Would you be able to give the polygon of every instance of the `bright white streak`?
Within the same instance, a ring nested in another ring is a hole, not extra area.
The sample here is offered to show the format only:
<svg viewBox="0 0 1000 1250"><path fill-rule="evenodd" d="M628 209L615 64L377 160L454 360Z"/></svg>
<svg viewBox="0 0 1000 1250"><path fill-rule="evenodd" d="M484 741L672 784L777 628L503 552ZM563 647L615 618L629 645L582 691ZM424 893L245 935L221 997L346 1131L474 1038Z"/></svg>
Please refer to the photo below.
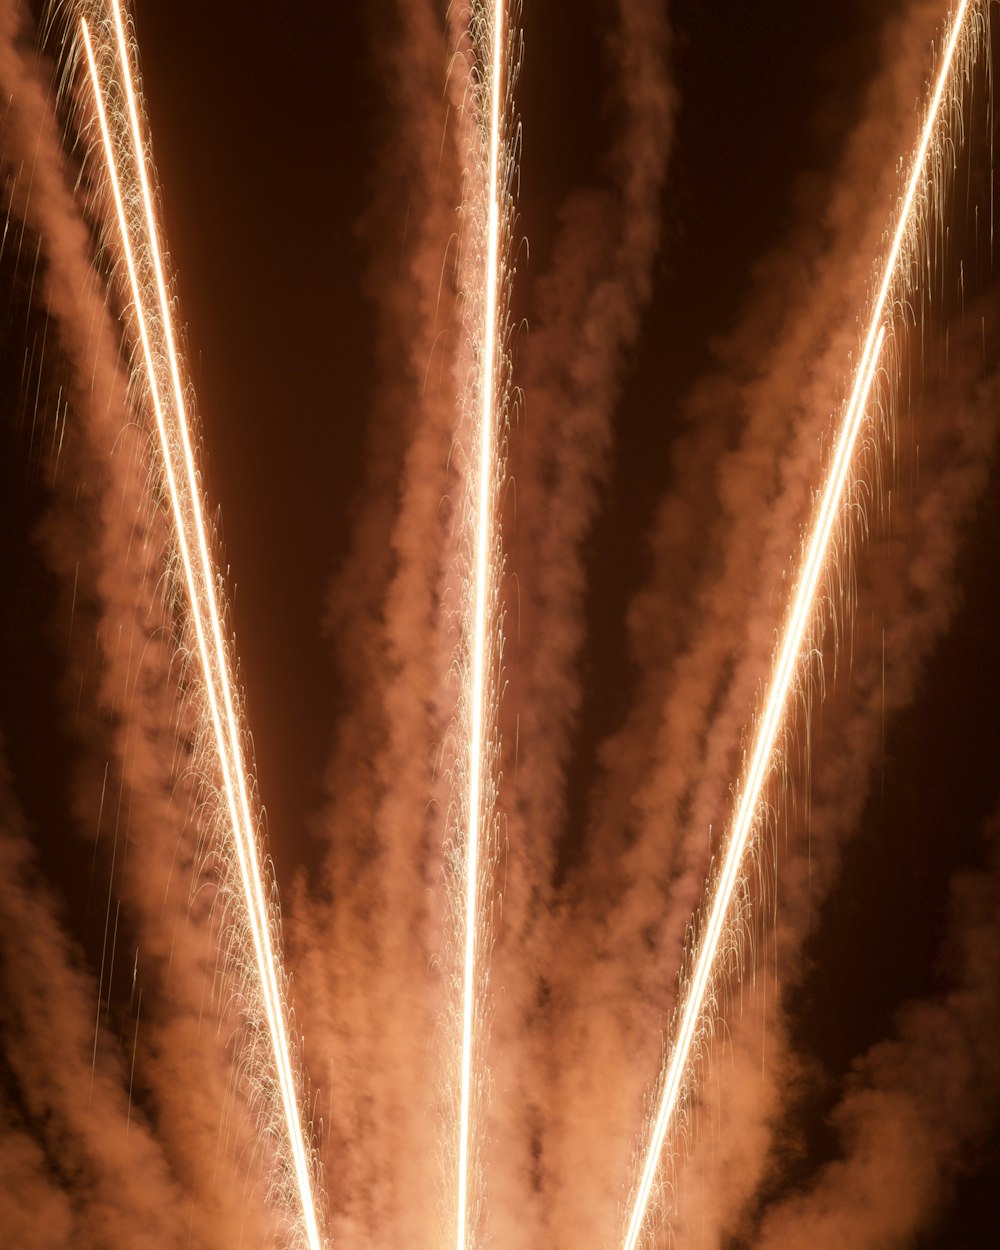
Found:
<svg viewBox="0 0 1000 1250"><path fill-rule="evenodd" d="M814 607L816 592L849 475L853 454L886 332L883 317L898 258L906 234L969 2L962 0L957 9L885 265L882 282L872 309L869 329L806 552L800 578L782 640L721 871L713 895L705 935L700 943L675 1042L671 1051L657 1113L624 1242L624 1250L637 1250L666 1136L682 1086L682 1080L696 1032L730 904L759 807L761 793L770 769L775 744L794 685L795 672Z"/></svg>
<svg viewBox="0 0 1000 1250"><path fill-rule="evenodd" d="M162 319L167 342L184 455L190 509L195 519L201 569L192 560L167 426L156 374L149 332L100 82L86 18L80 20L128 272L159 435L217 747L250 922L262 992L300 1194L303 1218L311 1250L321 1250L320 1240L274 962L274 955L257 856L227 660L214 588L214 572L208 547L161 260L119 2L113 0L119 52L129 105L135 154L142 186L147 232L155 267ZM215 656L210 653L199 594L198 571L207 601ZM229 732L228 739L223 725L216 684L222 687Z"/></svg>
<svg viewBox="0 0 1000 1250"><path fill-rule="evenodd" d="M468 827L466 833L465 931L457 1214L457 1250L466 1250L468 1239L468 1207L473 1035L476 1003L476 979L480 844L483 838L481 804L483 754L485 749L486 652L487 607L491 578L489 563L493 537L492 498L494 468L495 364L497 325L499 243L499 172L501 133L501 84L504 0L494 0L492 30L492 76L490 84L490 164L482 362L480 378L482 393L479 439L478 489L475 556L475 605L471 683L472 716L469 749Z"/></svg>

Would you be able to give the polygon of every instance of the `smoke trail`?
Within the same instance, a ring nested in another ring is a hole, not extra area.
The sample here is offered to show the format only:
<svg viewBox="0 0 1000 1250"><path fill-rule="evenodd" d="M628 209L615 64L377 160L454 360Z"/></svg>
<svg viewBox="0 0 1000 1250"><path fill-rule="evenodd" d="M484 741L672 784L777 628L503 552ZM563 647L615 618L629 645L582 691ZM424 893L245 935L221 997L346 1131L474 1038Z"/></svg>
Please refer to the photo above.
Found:
<svg viewBox="0 0 1000 1250"><path fill-rule="evenodd" d="M985 486L998 439L997 375L984 384L976 377L977 345L983 331L972 308L963 326L953 333L950 362L942 379L924 376L922 386L937 392L918 415L923 485L909 506L895 509L891 535L883 533L856 566L858 623L851 635L849 659L828 694L805 797L782 814L789 831L771 864L759 862L751 886L760 906L774 898L774 914L757 918L746 956L755 991L739 997L739 1012L728 1012L721 1057L710 1064L710 1084L697 1102L710 1122L689 1143L675 1179L673 1222L694 1246L715 1246L728 1236L746 1237L756 1195L777 1164L771 1151L780 1139L782 1108L794 1102L802 1082L803 1060L792 1051L788 1002L805 973L803 942L816 926L817 909L838 879L842 847L854 833L872 787L873 764L881 754L885 725L913 702L935 645L951 625L961 595L956 570L965 534ZM859 625L866 616L885 623L884 631ZM837 643L831 640L826 653L832 671ZM905 476L910 456L904 455L900 476Z"/></svg>
<svg viewBox="0 0 1000 1250"><path fill-rule="evenodd" d="M853 341L853 317L894 186L894 160L912 141L912 108L940 12L923 5L885 35L887 69L871 91L867 116L850 143L836 185L816 228L767 267L765 288L721 353L725 369L695 392L689 415L695 429L674 454L680 484L663 506L655 544L657 574L632 609L630 625L643 682L637 707L623 731L602 751L608 776L598 797L582 906L563 943L580 960L582 950L592 950L586 1000L565 1018L559 1052L568 1075L561 1101L574 1125L601 1125L601 1133L581 1133L568 1145L562 1176L608 1175L614 1153L623 1158L641 1103L638 1072L664 1019L685 928L709 863L708 830L720 824L720 801L736 768L741 726L770 653L774 608L767 597L802 518L817 444ZM618 1198L614 1184L590 1187L585 1208L567 1195L568 1240L580 1239L587 1227L607 1227ZM692 566L692 547L707 563L692 593L684 594L677 573ZM807 304L788 298L787 289L799 290L807 264ZM737 451L725 452L734 428L741 430ZM613 1083L596 1074L615 1071Z"/></svg>
<svg viewBox="0 0 1000 1250"><path fill-rule="evenodd" d="M852 137L831 192L818 193L806 211L820 218L820 230L811 229L763 266L763 288L750 303L737 330L719 350L721 370L695 388L684 416L692 431L674 452L676 485L664 502L654 536L654 578L629 611L638 668L647 675L628 725L603 750L607 779L597 797L593 860L586 871L620 888L623 877L641 891L658 878L670 888L676 913L672 939L677 948L706 863L705 832L712 822L720 778L728 775L758 674L767 664L774 613L769 601L777 570L781 577L808 499L809 473L853 343L858 292L865 289L896 181L895 158L912 143L912 110L940 13L935 5L922 5L901 29L893 22L883 40L888 68L870 91L866 118ZM653 897L634 897L641 914L625 905L620 920L623 940L662 918L664 900L658 886ZM691 566L691 538L702 528L702 571L689 581L676 572ZM673 829L693 829L687 849L663 844ZM740 639L740 688L733 689L734 639ZM729 708L728 742L719 742L723 699ZM692 895L679 899L676 878L682 875ZM734 426L739 431L736 450L724 451ZM664 877L663 854L672 855L675 864ZM706 535L700 517L717 514ZM708 726L715 724L716 741L707 741ZM793 289L804 290L804 297L790 303ZM622 868L611 868L626 850Z"/></svg>
<svg viewBox="0 0 1000 1250"><path fill-rule="evenodd" d="M841 1142L842 1156L822 1169L806 1191L768 1209L754 1244L764 1250L807 1244L820 1248L848 1243L860 1249L906 1245L933 1218L970 1147L975 1147L995 1121L1000 1103L1000 1064L993 1040L1000 1021L1000 858L997 839L998 821L993 819L988 870L963 875L952 883L952 919L948 953L952 985L946 995L909 1004L899 1014L894 1035L872 1047L854 1067L846 1091L831 1120Z"/></svg>
<svg viewBox="0 0 1000 1250"><path fill-rule="evenodd" d="M90 265L91 239L67 182L59 125L46 95L47 72L26 47L30 34L16 5L3 7L0 75L11 104L4 118L4 143L10 160L30 161L30 177L11 182L10 212L38 236L42 258L36 292L53 319L60 350L73 374L71 412L78 422L63 446L60 485L42 535L46 558L71 587L79 580L78 630L73 646L72 698L80 703L76 726L88 761L76 801L80 824L92 828L104 751L111 768L103 828L117 891L124 901L153 991L141 1038L140 1078L155 1106L158 1132L184 1190L193 1196L189 1219L208 1245L242 1227L251 1241L274 1235L261 1178L247 1190L248 1163L269 1167L269 1146L254 1140L242 1076L237 1086L211 1026L230 1036L243 1034L231 988L242 974L226 894L226 872L197 833L216 817L212 763L198 713L202 692L185 656L193 654L170 543L156 504L162 484L120 360L119 336L104 304L103 286ZM222 968L215 944L223 933L229 966ZM88 618L97 643L81 637Z"/></svg>
<svg viewBox="0 0 1000 1250"><path fill-rule="evenodd" d="M523 392L523 416L512 440L510 505L505 523L511 550L511 664L504 713L507 836L502 857L503 910L493 961L498 994L492 1063L499 1092L490 1129L494 1144L489 1157L491 1228L501 1241L521 1240L529 1227L543 1237L551 1235L541 1191L551 1167L546 1127L559 1117L551 1098L549 1015L539 998L552 961L559 958L551 923L556 855L566 816L566 772L583 697L579 663L586 578L584 547L601 500L612 452L612 421L652 286L652 272L660 241L661 199L672 138L675 101L667 69L669 32L661 5L631 0L618 4L605 48L611 77L608 93L623 122L602 162L610 189L578 188L562 205L550 268L537 279L536 307L518 353L516 379Z"/></svg>
<svg viewBox="0 0 1000 1250"><path fill-rule="evenodd" d="M5 1179L5 1190L0 1202L0 1220L14 1243L25 1250L59 1250L72 1240L75 1245L83 1244L74 1227L73 1214L68 1199L45 1174L45 1156L35 1141L11 1122L4 1099L0 1106L0 1163Z"/></svg>
<svg viewBox="0 0 1000 1250"><path fill-rule="evenodd" d="M551 268L538 281L538 310L518 357L518 378L524 390L524 421L513 446L512 472L517 487L512 560L520 555L526 567L519 580L516 640L520 638L510 701L518 707L522 750L518 759L518 842L528 839L526 851L511 850L511 867L522 854L526 862L513 879L527 875L533 885L550 877L565 813L564 774L581 702L580 678L575 671L583 633L581 621L585 583L582 549L598 507L612 452L612 417L623 386L628 354L638 338L641 314L651 295L652 269L659 245L661 199L672 135L675 103L667 72L669 33L660 5L630 2L619 5L616 26L607 39L614 76L612 92L624 113L623 129L605 160L613 192L586 187L573 193L562 207Z"/></svg>
<svg viewBox="0 0 1000 1250"><path fill-rule="evenodd" d="M504 665L504 552L500 524L511 414L510 337L511 237L516 169L517 126L512 114L513 92L521 61L519 4L503 0L473 0L450 10L454 49L452 89L457 99L464 164L458 275L462 333L455 374L459 418L453 453L459 476L450 615L453 622L453 705L442 763L450 779L446 849L446 940L442 960L451 992L446 1045L453 1054L445 1088L452 1111L454 1149L445 1166L456 1199L450 1223L458 1250L477 1245L484 1235L488 1187L485 1175L487 1121L492 1100L488 1052L492 1021L492 958L497 900L496 868L499 839L500 742L498 721Z"/></svg>
<svg viewBox="0 0 1000 1250"><path fill-rule="evenodd" d="M379 54L396 63L384 79L397 91L399 115L419 122L387 146L384 210L397 209L401 218L405 207L394 202L403 181L419 188L406 209L406 244L384 247L379 260L372 260L371 296L385 307L385 356L379 369L387 392L397 378L397 389L378 406L384 417L372 451L372 486L350 570L346 569L331 612L333 627L345 639L345 677L350 679L351 711L345 716L338 754L330 772L331 809L322 823L332 846L328 900L302 898L301 924L293 940L310 953L301 964L311 1040L323 1047L321 1084L331 1090L336 1122L328 1144L341 1205L336 1226L340 1240L404 1235L408 1241L429 1241L434 1201L427 1193L433 1143L433 1069L420 1040L429 1035L439 997L429 953L440 948L433 896L426 891L437 883L441 814L427 806L427 796L441 794L433 752L421 756L419 744L441 742L447 700L441 689L447 646L442 641L436 601L443 583L449 531L448 500L454 476L443 470L453 435L452 287L447 261L456 187L454 153L443 120L423 125L423 118L443 118L439 81L445 41L428 9L402 3L391 21L380 22ZM600 462L608 455L599 429L592 444L580 448L568 435L579 391L599 395L621 370L621 358L609 361L617 330L574 351L572 338L586 319L590 273L601 270L591 289L601 289L608 322L618 321L625 347L636 333L634 316L646 298L635 272L648 274L652 252L635 251L633 276L616 287L595 262L593 271L581 263L582 247L616 219L615 206L581 193L569 208L560 273L581 278L579 287L552 282L564 293L564 304L553 296L552 322L566 329L565 343L552 331L551 350L533 347L547 332L548 323L535 324L521 362L539 375L527 382L526 436L546 445L516 471L520 545L532 551L549 551L544 586L529 592L523 578L521 671L532 692L506 699L508 708L522 707L518 788L524 803L510 814L509 887L498 969L509 994L500 1002L498 1079L502 1090L494 1135L499 1144L494 1200L499 1207L501 1241L509 1228L538 1227L546 1212L526 1213L537 1186L563 1182L562 1165L585 1156L586 1143L570 1141L599 1125L593 1154L611 1162L607 1187L617 1184L621 1158L615 1155L615 1116L601 1114L587 1087L609 1083L602 1068L603 1055L626 1053L638 1082L646 1065L634 1058L633 1039L649 1040L650 1012L637 1007L634 1035L628 1020L591 1022L586 1033L569 1033L552 1057L587 1067L576 1099L560 1109L536 1073L523 1066L539 1063L534 1044L523 1042L521 1022L541 1017L532 969L549 941L544 891L532 895L528 884L534 865L551 865L552 847L565 818L561 779L579 700L574 671L580 636L566 623L578 620L582 578L576 555L585 534L601 477ZM780 455L791 438L770 409L769 379L779 408L782 394L791 394L796 369L831 331L804 327L794 345L785 340L785 356L774 350L768 379L752 384L746 380L745 360L758 350L757 341L777 337L776 318L744 326L726 348L730 371L691 401L691 421L706 420L703 430L678 452L678 462L691 469L689 491L677 492L667 506L674 514L662 529L659 572L675 586L653 609L652 600L660 595L661 586L636 606L634 635L638 649L649 653L643 710L648 715L627 752L620 742L606 752L612 766L609 785L621 786L622 811L634 804L626 768L615 771L618 746L630 764L639 757L635 775L643 775L663 702L671 697L678 722L655 746L660 777L676 762L680 797L672 798L666 780L661 791L641 797L652 813L623 830L616 819L595 831L595 877L603 864L613 864L636 826L653 828L664 811L691 804L676 753L690 731L679 719L686 704L695 728L689 761L693 772L711 755L716 775L722 776L729 766L747 701L742 687L729 698L719 694L732 649L723 643L720 669L711 653L689 663L687 691L660 653L673 659L689 637L690 600L675 589L681 546L690 542L700 523L690 517L695 493L707 480L714 496L715 450L726 445L736 419L722 420L714 410L719 405L758 412L760 453L726 461L725 518L704 545L737 577L729 582L731 606L718 610L720 636L740 622L744 606L754 599L755 565L763 560L753 540L760 532L745 535L738 549L734 518L743 504L735 497L741 482L748 483L747 498L758 490L773 499L784 488L775 482L775 448ZM641 971L654 957L638 942L596 988L615 1003L624 965L633 976L637 1001L660 974ZM844 328L839 342L828 346L829 373L840 370L854 297L847 289L820 297L817 323L825 310ZM183 753L173 738L179 714L166 701L147 721L132 715L140 731L157 735L151 757L166 749ZM834 287L853 268L864 279L846 241L815 265ZM898 122L903 144L911 118L901 113L912 104L916 86L909 79L900 91L901 109L890 101L872 131ZM833 211L827 233L858 229L857 191L847 192ZM684 900L675 906L671 932L663 939L662 978L673 977L669 948L679 942ZM664 877L690 863L690 890L697 888L703 848L676 851L681 867L668 866ZM559 386L547 387L541 361L574 360ZM177 955L210 974L210 945L191 940L191 951ZM599 1209L600 1198L563 1188L562 1208ZM624 1134L634 1127L627 1082L614 1092ZM775 527L774 562L781 564L795 519ZM827 379L818 365L813 390L818 414L829 406ZM616 867L609 886L593 890L602 902L619 898L623 884ZM141 771L154 792L167 775L155 760ZM151 536L132 529L131 538L154 549L164 541L150 519ZM174 1082L181 1100L180 1060L169 1074L162 1066L163 1097ZM152 670L171 648L154 641L145 656ZM215 1130L209 1113L196 1135L207 1147ZM788 487L788 514L797 518L802 492ZM556 479L553 496L565 503L547 510L539 500ZM570 1226L593 1238L585 1214L574 1215ZM580 967L562 969L561 986L581 979ZM637 158L637 165L650 176L638 203L651 194L652 166ZM146 808L143 821L162 818L167 804ZM762 304L790 287L772 280ZM655 125L635 127L637 143L656 133ZM185 889L180 886L171 905L185 915ZM607 1050L587 1047L607 1028ZM632 52L642 58L657 41L639 42ZM376 238L384 216L373 210L371 231ZM610 960L603 923L597 949ZM658 100L648 100L649 118L660 117ZM157 638L147 615L141 638ZM919 46L904 68L917 64L926 47ZM68 575L74 563L64 551L58 555ZM135 688L135 667L120 670ZM649 913L657 916L661 898L650 899ZM525 951L525 972L511 970ZM531 836L530 850L521 864L517 858ZM812 397L794 397L804 408L812 406ZM613 407L614 387L609 388L605 411ZM708 596L716 574L702 580ZM526 559L533 584L542 581ZM801 317L796 301L788 321ZM164 637L175 628L166 615ZM175 1120L173 1140L184 1140ZM702 828L688 813L684 824ZM739 1142L739 1156L747 1158L745 1143ZM892 162L892 140L883 142ZM537 1161L531 1149L544 1142ZM740 1194L748 1187L741 1180L734 1188ZM877 211L866 215L869 221L881 220ZM93 584L100 574L84 570ZM50 535L53 548L65 539ZM183 1165L189 1180L195 1166ZM714 748L708 737L717 725ZM184 1046L196 1046L193 1032ZM544 1138L538 1123L548 1120Z"/></svg>
<svg viewBox="0 0 1000 1250"><path fill-rule="evenodd" d="M94 984L77 966L77 956L58 924L54 902L37 880L37 867L12 795L4 758L0 757L0 1070L4 1075L5 1102L0 1112L0 1148L5 1178L0 1208L0 1225L18 1247L74 1245L118 1247L184 1247L190 1244L186 1203L142 1114L126 1097L127 1074L118 1058L109 1053L109 1038L94 1050Z"/></svg>
<svg viewBox="0 0 1000 1250"><path fill-rule="evenodd" d="M390 22L375 14L380 80L391 85L394 126L384 141L382 191L362 229L375 250L368 288L382 309L383 376L397 380L377 406L369 479L352 555L332 599L331 622L341 640L351 698L328 783L332 803L321 827L331 846L328 887L332 905L297 898L293 942L309 1001L311 1037L341 1035L326 1045L321 1079L343 1118L328 1146L331 1169L350 1178L342 1188L354 1195L334 1224L340 1235L397 1224L412 1239L426 1201L426 1153L406 1143L426 1139L432 1116L399 1100L408 1079L427 1092L434 1069L420 1049L442 1001L427 966L442 944L424 892L437 882L440 814L425 805L438 790L432 757L418 759L412 743L441 741L449 697L439 684L448 645L433 605L457 593L442 580L454 553L449 514L453 475L444 469L455 430L454 378L461 373L454 333L454 275L449 252L460 163L439 97L445 37L428 9L407 4ZM499 1147L490 1157L492 1224L502 1236L504 1219L526 1227L531 1142L520 1095L540 1078L525 1071L522 1026L535 994L534 977L514 967L523 953L534 965L540 950L537 901L519 916L530 873L544 880L552 866L555 813L538 822L558 789L576 711L562 712L562 685L572 686L579 636L564 624L577 613L582 595L579 555L605 472L611 414L627 352L636 337L658 239L659 199L673 106L663 67L666 33L656 5L624 5L611 49L628 128L608 159L610 179L624 188L624 198L581 191L567 206L563 239L552 274L543 280L541 321L526 346L528 422L537 433L537 446L517 466L518 546L543 554L551 576L531 580L541 599L522 606L523 652L541 644L527 705L538 710L538 804L525 814L513 811L501 933L497 1082L503 1091L491 1128ZM397 187L403 170L410 193L401 238ZM558 384L547 381L552 348L564 363ZM460 77L452 73L450 98L456 111L463 105ZM558 477L557 500L544 503L547 478ZM318 943L331 926L333 961ZM464 31L464 18L456 9L451 27ZM567 433L585 423L586 439ZM316 952L304 965L298 947ZM612 225L609 242L597 227Z"/></svg>
<svg viewBox="0 0 1000 1250"><path fill-rule="evenodd" d="M212 851L220 858L231 904L225 929L230 956L243 974L239 987L248 1023L244 1067L254 1084L260 1130L276 1144L269 1188L287 1237L320 1250L319 1186L300 1104L299 1076L286 1006L287 989L273 879L261 847L259 807L231 645L226 639L226 605L210 544L198 464L193 445L191 406L179 356L149 172L141 102L133 86L134 43L127 35L119 0L112 0L110 15L102 6L80 19L80 31L93 98L109 213L99 220L102 238L110 250L120 248L130 281L119 286L120 299L132 302L134 316L123 321L135 361L137 389L153 408L173 542L184 574L182 610L195 640L205 702L198 708L217 773L215 788L220 817Z"/></svg>

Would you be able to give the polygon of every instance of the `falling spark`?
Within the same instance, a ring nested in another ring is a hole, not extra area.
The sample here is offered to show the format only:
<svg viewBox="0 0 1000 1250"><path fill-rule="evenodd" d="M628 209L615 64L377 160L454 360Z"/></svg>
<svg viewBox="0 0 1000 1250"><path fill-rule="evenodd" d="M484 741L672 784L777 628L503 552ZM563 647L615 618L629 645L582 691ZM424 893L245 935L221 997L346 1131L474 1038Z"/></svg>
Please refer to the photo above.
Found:
<svg viewBox="0 0 1000 1250"><path fill-rule="evenodd" d="M795 594L780 644L748 768L743 779L722 868L715 883L705 929L697 947L676 1034L662 1078L659 1100L638 1185L634 1190L623 1250L635 1250L642 1234L663 1148L683 1087L683 1079L699 1027L729 908L759 813L763 788L773 768L775 752L814 613L821 576L829 554L835 525L848 486L854 454L887 331L886 312L905 238L914 225L918 192L925 177L934 134L971 1L962 0L954 12L941 64L883 270L883 277L871 310L868 331L805 552Z"/></svg>
<svg viewBox="0 0 1000 1250"><path fill-rule="evenodd" d="M209 549L170 310L123 20L119 0L112 0L120 68L128 107L128 121L143 210L141 219L130 224L98 68L86 18L80 22L102 138L108 177L112 191L159 438L201 664L253 944L256 963L300 1201L302 1220L310 1250L320 1250L321 1244L305 1137L300 1115L271 926L249 798L247 776L215 583L216 574ZM155 271L161 333L164 337L173 391L173 424L169 426L152 340L151 319L146 309L132 242L132 230L138 232ZM180 437L183 464L177 466L176 436Z"/></svg>
<svg viewBox="0 0 1000 1250"><path fill-rule="evenodd" d="M495 566L496 544L493 499L498 472L495 433L500 405L498 371L496 365L501 284L500 255L503 124L503 53L505 38L505 0L494 0L491 19L486 27L490 37L489 98L487 128L489 175L486 187L487 205L485 270L483 274L480 358L477 380L481 398L478 425L473 558L474 599L468 697L471 713L468 747L468 782L464 854L464 933L456 1236L457 1250L465 1250L470 1241L470 1205L475 1033L475 1020L480 1013L478 964L485 944L479 909L485 843L487 839L491 805L483 799L491 761L491 727L486 724L489 711L495 704L488 673L490 612L498 574ZM474 29L481 19L475 5L471 14Z"/></svg>

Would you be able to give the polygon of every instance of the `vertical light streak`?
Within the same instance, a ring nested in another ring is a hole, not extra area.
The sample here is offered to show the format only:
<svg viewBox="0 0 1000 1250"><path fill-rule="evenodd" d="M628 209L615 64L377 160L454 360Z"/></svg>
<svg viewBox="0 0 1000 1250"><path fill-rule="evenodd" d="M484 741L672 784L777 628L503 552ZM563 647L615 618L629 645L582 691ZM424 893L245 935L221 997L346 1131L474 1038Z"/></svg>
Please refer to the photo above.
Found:
<svg viewBox="0 0 1000 1250"><path fill-rule="evenodd" d="M192 552L174 452L158 380L150 332L100 78L86 18L81 18L81 28L132 295L190 603L253 943L257 968L299 1194L303 1222L310 1250L320 1250L321 1244L280 989L250 805L228 661L215 588L215 572L208 544L169 305L126 41L119 0L112 0L120 65L127 100L134 157L142 193L146 245L152 259L174 394L176 426L181 438L187 506L195 528L196 554Z"/></svg>
<svg viewBox="0 0 1000 1250"><path fill-rule="evenodd" d="M834 453L807 544L792 605L780 644L749 764L742 783L723 864L713 890L705 931L699 942L674 1041L665 1067L659 1101L624 1238L624 1250L636 1250L643 1228L666 1137L678 1102L688 1061L698 1029L728 911L759 810L762 791L773 764L774 753L813 616L821 574L828 555L835 523L847 488L853 456L887 330L884 317L903 242L911 226L916 195L926 172L927 160L970 0L960 0L952 21L937 79L884 265L852 391L837 436Z"/></svg>
<svg viewBox="0 0 1000 1250"><path fill-rule="evenodd" d="M484 759L487 749L485 721L487 700L487 608L493 580L490 557L494 544L493 507L492 503L495 468L494 432L496 420L496 353L498 325L500 202L500 151L502 139L502 53L504 37L504 0L494 0L491 30L492 37L489 103L489 169L482 356L480 379L481 393L474 579L475 589L471 675L471 714L465 859L465 920L458 1177L457 1194L457 1250L465 1250L469 1241L469 1203L474 1027L477 1010L477 977L481 846L485 835L482 798Z"/></svg>

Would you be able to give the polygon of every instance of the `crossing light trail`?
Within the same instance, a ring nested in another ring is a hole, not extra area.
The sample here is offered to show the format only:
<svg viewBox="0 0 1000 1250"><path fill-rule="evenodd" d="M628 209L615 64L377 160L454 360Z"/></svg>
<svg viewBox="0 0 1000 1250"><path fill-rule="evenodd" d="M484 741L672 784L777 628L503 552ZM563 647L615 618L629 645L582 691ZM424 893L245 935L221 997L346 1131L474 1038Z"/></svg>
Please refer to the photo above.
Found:
<svg viewBox="0 0 1000 1250"><path fill-rule="evenodd" d="M928 170L943 103L954 86L952 75L961 38L979 6L972 0L960 0L950 20L937 77L887 251L850 397L843 413L826 479L812 520L788 617L778 646L771 679L738 796L722 864L712 890L705 926L693 953L690 979L684 987L678 1023L661 1080L657 1105L638 1180L633 1191L623 1245L624 1250L636 1250L642 1236L665 1142L678 1106L691 1053L702 1024L706 1000L731 902L760 813L763 790L773 769L789 705L808 644L822 573L828 561L837 519L848 488L854 456L892 312L889 298L895 284L906 284L899 271L906 239L918 226L921 193L926 194Z"/></svg>
<svg viewBox="0 0 1000 1250"><path fill-rule="evenodd" d="M284 1000L279 983L279 970L249 795L248 777L216 585L217 575L210 552L158 233L120 0L111 0L125 115L110 114L87 19L81 17L81 29L125 264L128 274L149 394L155 416L178 548L183 569L244 900L277 1081L284 1114L287 1142L300 1201L302 1230L310 1250L322 1250L309 1158L300 1112L296 1078L291 1059ZM147 307L148 294L139 278L139 253L155 273L155 310ZM164 394L158 361L166 354L172 394ZM131 163L123 175L116 152L131 146ZM138 200L142 210L127 211Z"/></svg>

